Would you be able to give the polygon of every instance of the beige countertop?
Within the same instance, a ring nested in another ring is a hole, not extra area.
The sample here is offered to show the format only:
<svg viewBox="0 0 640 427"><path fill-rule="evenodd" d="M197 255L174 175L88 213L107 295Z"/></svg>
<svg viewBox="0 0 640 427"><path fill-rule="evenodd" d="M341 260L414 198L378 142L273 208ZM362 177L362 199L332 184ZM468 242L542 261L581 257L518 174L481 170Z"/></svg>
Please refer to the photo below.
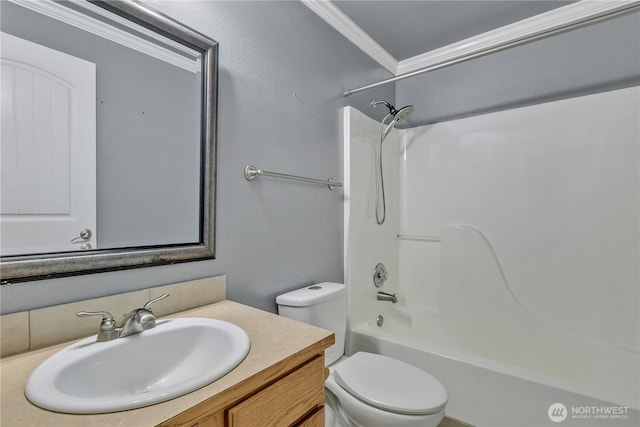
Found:
<svg viewBox="0 0 640 427"><path fill-rule="evenodd" d="M241 396L243 391L258 384L271 382L283 374L284 367L300 363L334 343L334 337L331 332L278 316L274 314L229 301L217 303L175 314L166 317L197 317L221 319L236 324L246 331L251 341L251 349L243 362L225 376L198 390L172 400L143 408L107 414L83 415L63 414L44 410L31 404L24 395L24 386L31 372L46 359L69 344L69 342L4 358L0 363L0 423L3 427L14 426L54 426L58 427L87 426L155 426L202 402L222 409ZM118 366L113 366L115 376Z"/></svg>

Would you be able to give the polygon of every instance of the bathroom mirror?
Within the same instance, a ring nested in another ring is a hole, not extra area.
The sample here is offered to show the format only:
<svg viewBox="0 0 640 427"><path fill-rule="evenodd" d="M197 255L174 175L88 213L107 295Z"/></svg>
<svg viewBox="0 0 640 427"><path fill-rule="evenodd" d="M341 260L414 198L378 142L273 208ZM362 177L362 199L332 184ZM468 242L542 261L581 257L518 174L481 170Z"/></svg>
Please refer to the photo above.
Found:
<svg viewBox="0 0 640 427"><path fill-rule="evenodd" d="M1 2L2 62L2 202L0 275L3 284L29 280L214 258L215 153L217 84L217 42L135 1L38 1L12 0ZM33 106L16 95L25 92Z"/></svg>

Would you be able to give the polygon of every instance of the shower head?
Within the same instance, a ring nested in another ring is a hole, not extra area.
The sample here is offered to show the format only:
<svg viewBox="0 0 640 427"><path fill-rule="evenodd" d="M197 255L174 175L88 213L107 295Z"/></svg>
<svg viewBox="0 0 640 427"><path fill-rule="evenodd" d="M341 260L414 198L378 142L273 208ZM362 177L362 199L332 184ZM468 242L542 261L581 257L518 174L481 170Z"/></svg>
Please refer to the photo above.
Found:
<svg viewBox="0 0 640 427"><path fill-rule="evenodd" d="M390 116L393 120L387 125L383 132L382 139L383 139L388 135L392 128L396 126L400 122L406 119L413 113L414 109L413 105L409 105L401 108L398 110L391 104L383 100L372 100L371 105L375 108L378 104L383 104L389 109L389 113L384 117L382 121L383 127Z"/></svg>
<svg viewBox="0 0 640 427"><path fill-rule="evenodd" d="M403 107L396 112L394 116L394 119L396 123L397 125L397 123L406 119L414 112L414 108L412 104L407 106Z"/></svg>
<svg viewBox="0 0 640 427"><path fill-rule="evenodd" d="M400 122L407 119L414 111L414 106L410 105L400 108L402 109L396 110L393 114L393 120L388 124L384 130L383 135L383 139L388 135L392 128L393 128ZM384 119L383 124L384 126Z"/></svg>
<svg viewBox="0 0 640 427"><path fill-rule="evenodd" d="M371 100L371 106L375 108L378 104L383 104L389 109L389 113L382 119L381 124L378 160L378 168L376 174L376 193L375 212L377 224L380 225L384 223L386 216L386 208L384 184L383 173L383 149L383 142L393 127L394 127L400 122L407 119L413 113L414 109L413 105L409 105L396 110L392 104L382 100ZM379 213L380 191L382 195L382 217L380 218ZM391 121L387 124L386 121L391 117Z"/></svg>

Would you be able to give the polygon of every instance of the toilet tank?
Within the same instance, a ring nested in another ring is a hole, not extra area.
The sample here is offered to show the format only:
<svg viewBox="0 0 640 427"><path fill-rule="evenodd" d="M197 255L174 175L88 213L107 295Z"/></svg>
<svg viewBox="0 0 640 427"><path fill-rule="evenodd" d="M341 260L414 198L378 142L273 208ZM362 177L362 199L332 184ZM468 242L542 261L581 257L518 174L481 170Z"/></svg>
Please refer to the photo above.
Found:
<svg viewBox="0 0 640 427"><path fill-rule="evenodd" d="M285 293L277 297L278 311L281 316L293 319L331 331L335 333L335 344L325 350L325 362L327 366L339 359L344 353L347 309L346 298L346 288L344 284L323 282Z"/></svg>

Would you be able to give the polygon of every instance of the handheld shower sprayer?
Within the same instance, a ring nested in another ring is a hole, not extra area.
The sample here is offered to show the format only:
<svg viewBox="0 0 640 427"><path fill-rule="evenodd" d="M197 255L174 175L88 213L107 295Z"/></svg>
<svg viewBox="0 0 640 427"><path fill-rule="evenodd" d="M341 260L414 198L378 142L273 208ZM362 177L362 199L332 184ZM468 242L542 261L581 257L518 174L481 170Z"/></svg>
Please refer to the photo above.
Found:
<svg viewBox="0 0 640 427"><path fill-rule="evenodd" d="M382 160L382 144L384 140L393 128L400 122L407 119L413 113L414 109L413 105L408 105L397 110L392 104L383 100L372 100L370 104L375 109L379 104L383 104L389 109L389 113L381 120L381 129L378 160L378 170L376 175L377 179L376 186L376 201L375 206L376 220L379 225L384 223L386 216L386 208L384 184ZM381 217L379 212L380 198L380 192L382 203L382 212ZM388 123L386 122L391 117L391 121Z"/></svg>

